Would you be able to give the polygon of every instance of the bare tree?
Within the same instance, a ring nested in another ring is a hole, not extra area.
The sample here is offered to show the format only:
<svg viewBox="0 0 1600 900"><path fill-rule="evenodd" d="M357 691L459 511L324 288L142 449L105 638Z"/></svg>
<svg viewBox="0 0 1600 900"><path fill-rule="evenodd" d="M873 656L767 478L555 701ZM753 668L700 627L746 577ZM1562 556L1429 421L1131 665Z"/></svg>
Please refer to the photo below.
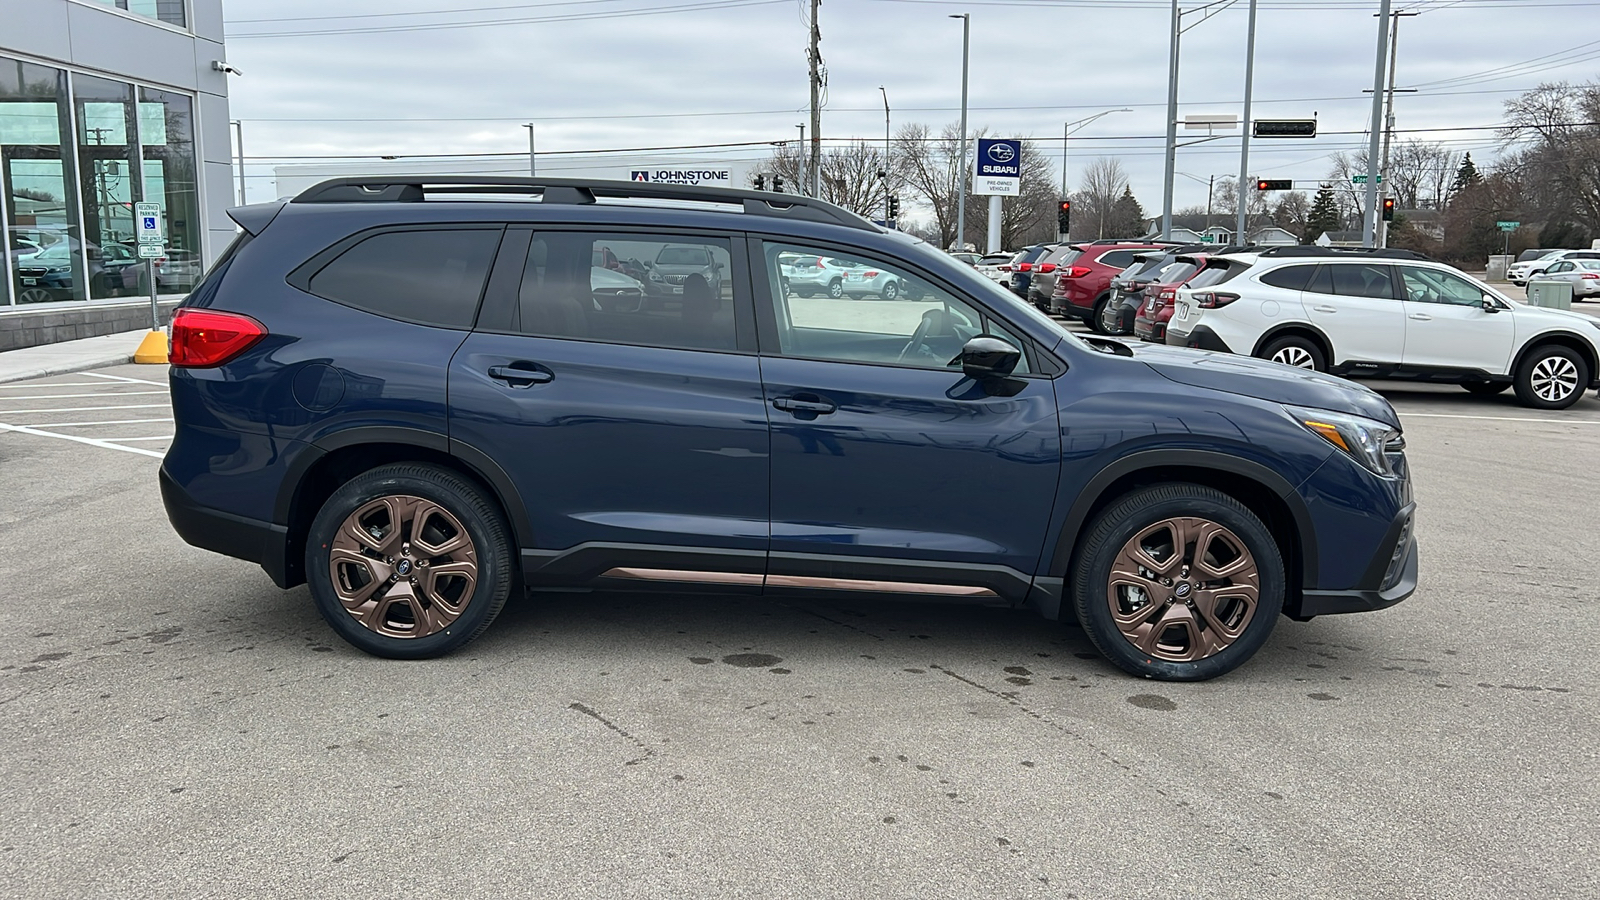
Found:
<svg viewBox="0 0 1600 900"><path fill-rule="evenodd" d="M1079 237L1106 238L1113 219L1115 205L1130 185L1126 172L1119 160L1108 157L1097 157L1085 168L1082 188L1074 197L1073 224L1081 222L1084 227L1073 229L1080 232Z"/></svg>
<svg viewBox="0 0 1600 900"><path fill-rule="evenodd" d="M1296 235L1304 234L1309 223L1311 204L1304 192L1293 191L1281 195L1270 213L1273 224Z"/></svg>
<svg viewBox="0 0 1600 900"><path fill-rule="evenodd" d="M865 217L881 219L885 213L884 200L896 188L893 173L887 173L887 179L879 174L885 172L882 147L865 141L856 141L849 145L826 148L821 161L821 198ZM800 175L804 151L796 144L785 143L778 148L766 163L762 174L776 174L784 180L786 190L798 192L803 187Z"/></svg>
<svg viewBox="0 0 1600 900"><path fill-rule="evenodd" d="M960 163L960 132L958 124L946 125L936 137L925 124L910 124L901 128L895 138L893 181L903 186L904 200L913 200L931 212L938 246L950 247L955 243L958 211L958 191L968 190ZM1005 247L1018 247L1052 238L1055 233L1055 191L1050 160L1030 141L1022 141L1019 195L1002 199L1001 243ZM966 202L965 232L969 243L980 245L989 225L987 197L969 195ZM973 153L977 139L988 132L981 128L968 135L968 153Z"/></svg>
<svg viewBox="0 0 1600 900"><path fill-rule="evenodd" d="M1549 222L1576 221L1590 234L1600 234L1600 123L1600 82L1577 85L1561 82L1543 85L1506 102L1506 127L1500 132L1507 148L1516 152L1503 157L1494 174L1519 186L1526 207Z"/></svg>
<svg viewBox="0 0 1600 900"><path fill-rule="evenodd" d="M894 156L897 180L905 186L907 191L932 211L939 247L949 247L954 243L956 235L957 192L963 169L960 158L960 126L946 126L936 138L925 124L913 123L901 127L894 140Z"/></svg>

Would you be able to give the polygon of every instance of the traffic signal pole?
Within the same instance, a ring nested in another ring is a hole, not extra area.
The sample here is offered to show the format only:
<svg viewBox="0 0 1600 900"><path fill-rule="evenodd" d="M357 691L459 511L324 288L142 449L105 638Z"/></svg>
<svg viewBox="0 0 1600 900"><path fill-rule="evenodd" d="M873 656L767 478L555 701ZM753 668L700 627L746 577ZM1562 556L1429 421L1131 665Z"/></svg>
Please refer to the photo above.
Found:
<svg viewBox="0 0 1600 900"><path fill-rule="evenodd" d="M1378 191L1380 145L1383 132L1385 54L1387 50L1391 8L1391 0L1381 0L1373 93L1373 105L1371 113L1371 131L1368 151L1365 218L1363 238L1363 247L1374 248L1379 227Z"/></svg>
<svg viewBox="0 0 1600 900"><path fill-rule="evenodd" d="M1256 31L1257 0L1250 0L1248 18L1247 57L1246 62L1242 125L1243 129L1239 178L1236 184L1237 218L1234 244L1247 244L1247 225L1248 205L1243 187L1249 178L1249 152L1252 133L1251 112L1253 81L1253 69ZM1210 194L1208 189L1208 228L1210 211Z"/></svg>

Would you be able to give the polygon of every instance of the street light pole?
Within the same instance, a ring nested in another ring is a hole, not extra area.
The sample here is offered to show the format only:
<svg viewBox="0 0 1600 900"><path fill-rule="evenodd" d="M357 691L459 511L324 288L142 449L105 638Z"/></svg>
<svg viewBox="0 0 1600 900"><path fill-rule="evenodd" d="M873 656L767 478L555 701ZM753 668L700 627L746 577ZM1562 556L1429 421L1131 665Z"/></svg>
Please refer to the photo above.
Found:
<svg viewBox="0 0 1600 900"><path fill-rule="evenodd" d="M1167 110L1167 132L1162 223L1160 237L1164 240L1170 238L1175 180L1175 164L1177 137L1177 112L1180 39L1180 16L1178 0L1171 0L1171 35L1169 53L1169 84Z"/></svg>
<svg viewBox="0 0 1600 900"><path fill-rule="evenodd" d="M528 128L529 136L529 168L530 176L536 176L535 145L535 132L533 123L527 123L524 127Z"/></svg>
<svg viewBox="0 0 1600 900"><path fill-rule="evenodd" d="M966 195L970 176L967 150L969 57L970 45L970 13L949 16L963 20L963 43L959 173L956 186L958 199L956 248L957 252L965 250L964 232Z"/></svg>
<svg viewBox="0 0 1600 900"><path fill-rule="evenodd" d="M805 142L805 124L796 125L800 133L798 148L798 181L797 190L802 195L808 195L810 188L807 179L806 147Z"/></svg>
<svg viewBox="0 0 1600 900"><path fill-rule="evenodd" d="M1245 185L1249 177L1249 152L1252 128L1251 119L1251 110L1253 83L1253 70L1256 28L1257 0L1250 0L1248 19L1247 53L1244 95L1240 173L1236 186L1237 204L1236 241L1241 244L1246 243L1248 205L1246 201Z"/></svg>
<svg viewBox="0 0 1600 900"><path fill-rule="evenodd" d="M238 189L240 206L246 205L246 185L244 165L244 153L242 139L242 121L236 119L231 123L234 127L235 131L238 162Z"/></svg>
<svg viewBox="0 0 1600 900"><path fill-rule="evenodd" d="M1373 249L1379 221L1378 198L1379 155L1383 128L1383 94L1388 32L1390 22L1391 0L1381 0L1376 58L1367 171L1366 197L1367 205L1363 237L1363 247Z"/></svg>
<svg viewBox="0 0 1600 900"><path fill-rule="evenodd" d="M880 84L880 89L883 99L885 115L885 139L883 163L883 167L881 179L884 192L884 219L885 227L889 226L890 217L889 200L891 191L890 184L890 159L891 155L890 132L890 109L885 88Z"/></svg>
<svg viewBox="0 0 1600 900"><path fill-rule="evenodd" d="M1102 111L1086 118L1070 122L1064 123L1061 199L1066 200L1069 192L1068 169L1068 144L1070 137L1070 129L1074 126L1086 126L1101 117L1115 113L1132 112L1131 108L1121 108Z"/></svg>

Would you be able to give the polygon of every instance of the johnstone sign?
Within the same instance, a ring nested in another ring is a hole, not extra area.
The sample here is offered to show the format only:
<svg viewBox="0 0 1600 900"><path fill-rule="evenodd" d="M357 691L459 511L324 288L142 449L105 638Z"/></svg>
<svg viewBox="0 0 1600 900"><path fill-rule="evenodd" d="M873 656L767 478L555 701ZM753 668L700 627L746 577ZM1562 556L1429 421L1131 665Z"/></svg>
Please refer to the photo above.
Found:
<svg viewBox="0 0 1600 900"><path fill-rule="evenodd" d="M976 165L973 178L972 193L978 195L1001 195L1014 196L1020 194L1021 150L1021 141L1017 139L979 139Z"/></svg>
<svg viewBox="0 0 1600 900"><path fill-rule="evenodd" d="M630 169L629 181L663 184L724 187L734 187L732 170L723 168L707 168L705 169L658 169L638 170Z"/></svg>

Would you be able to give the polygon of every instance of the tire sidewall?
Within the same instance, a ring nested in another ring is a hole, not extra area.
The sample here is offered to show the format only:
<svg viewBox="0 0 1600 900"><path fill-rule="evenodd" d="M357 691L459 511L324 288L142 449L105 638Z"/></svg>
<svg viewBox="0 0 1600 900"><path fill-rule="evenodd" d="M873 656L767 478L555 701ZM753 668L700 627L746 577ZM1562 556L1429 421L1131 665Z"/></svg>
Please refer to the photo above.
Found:
<svg viewBox="0 0 1600 900"><path fill-rule="evenodd" d="M1517 397L1522 404L1532 408L1548 410L1560 410L1574 406L1587 390L1590 377L1589 367L1581 355L1567 347L1556 345L1549 345L1535 350L1526 357L1518 368L1514 384ZM1547 401L1535 394L1532 385L1532 372L1539 362L1556 357L1570 360L1576 367L1579 378L1574 391L1564 400L1555 402Z"/></svg>
<svg viewBox="0 0 1600 900"><path fill-rule="evenodd" d="M335 491L318 511L307 534L305 566L308 583L317 608L332 629L352 645L372 655L394 659L421 659L441 656L471 641L493 621L511 592L511 558L506 529L483 498L456 477L428 467L404 466L378 469L356 477ZM355 510L380 497L398 494L414 495L441 505L464 526L473 542L478 564L478 579L465 611L448 629L417 639L395 638L377 634L360 625L337 600L329 568L329 544L344 520Z"/></svg>
<svg viewBox="0 0 1600 900"><path fill-rule="evenodd" d="M1106 509L1085 533L1090 535L1073 568L1073 593L1080 623L1097 648L1114 664L1133 675L1165 681L1199 681L1225 674L1249 660L1266 643L1282 610L1286 584L1285 570L1279 548L1266 527L1242 505L1215 490L1195 485L1164 485L1135 492ZM1145 528L1164 519L1183 516L1201 517L1224 525L1244 542L1259 567L1259 601L1249 625L1237 641L1216 655L1193 662L1174 662L1148 657L1129 642L1112 619L1105 588L1113 563L1124 544ZM1170 497L1170 488L1180 488L1184 494Z"/></svg>
<svg viewBox="0 0 1600 900"><path fill-rule="evenodd" d="M1313 363L1312 368L1316 372L1327 372L1327 360L1323 351L1310 340L1296 336L1291 336L1273 340L1262 352L1261 358L1271 361L1273 356L1282 349L1292 346L1305 350L1311 357Z"/></svg>

